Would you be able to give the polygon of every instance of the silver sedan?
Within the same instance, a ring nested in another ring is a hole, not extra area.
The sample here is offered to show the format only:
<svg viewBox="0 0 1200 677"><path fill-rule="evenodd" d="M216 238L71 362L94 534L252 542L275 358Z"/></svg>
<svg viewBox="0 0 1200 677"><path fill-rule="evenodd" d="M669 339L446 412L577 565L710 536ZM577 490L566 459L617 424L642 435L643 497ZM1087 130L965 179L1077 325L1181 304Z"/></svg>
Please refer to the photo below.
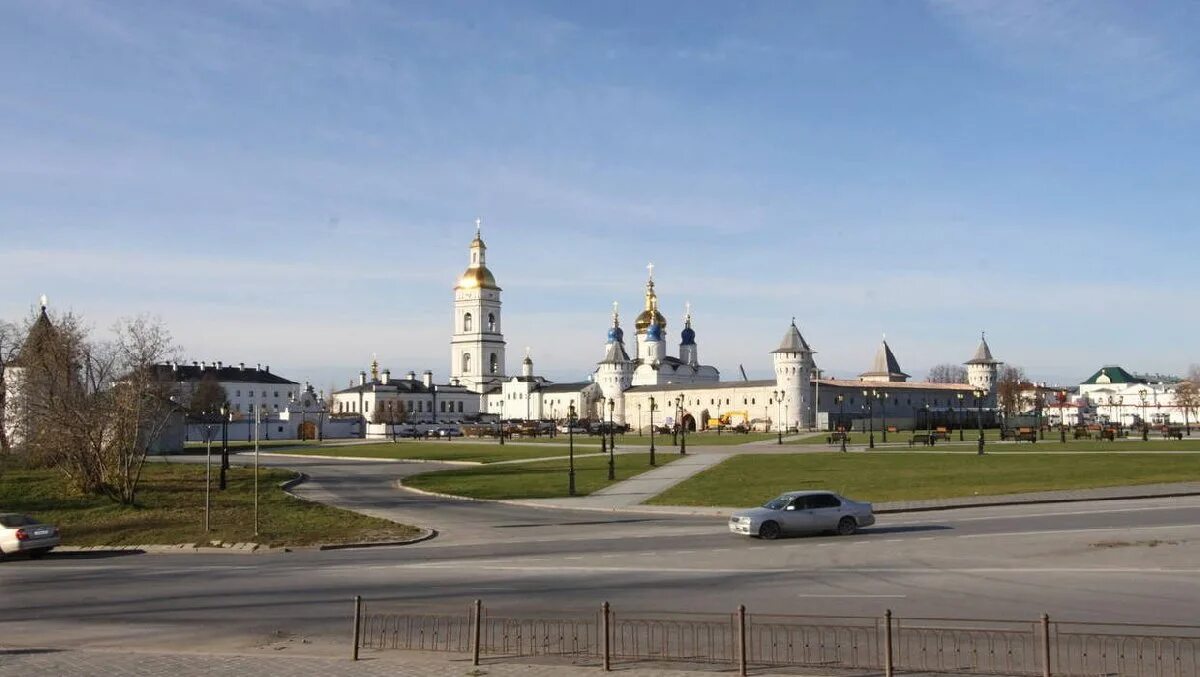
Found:
<svg viewBox="0 0 1200 677"><path fill-rule="evenodd" d="M784 535L825 532L835 532L841 535L854 534L858 528L873 525L875 520L870 503L857 502L827 491L795 491L783 494L760 507L736 512L730 517L729 528L731 532L770 540Z"/></svg>
<svg viewBox="0 0 1200 677"><path fill-rule="evenodd" d="M27 515L16 513L0 513L0 557L18 553L26 553L32 558L38 558L60 545L60 537L58 529L52 525L43 523Z"/></svg>

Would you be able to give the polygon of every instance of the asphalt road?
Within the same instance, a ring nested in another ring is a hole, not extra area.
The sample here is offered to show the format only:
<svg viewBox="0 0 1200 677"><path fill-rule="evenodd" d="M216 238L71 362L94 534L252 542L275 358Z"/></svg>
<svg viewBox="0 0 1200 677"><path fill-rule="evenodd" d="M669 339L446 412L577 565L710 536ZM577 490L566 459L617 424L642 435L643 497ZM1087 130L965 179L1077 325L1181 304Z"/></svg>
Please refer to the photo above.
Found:
<svg viewBox="0 0 1200 677"><path fill-rule="evenodd" d="M889 607L902 616L1033 619L1042 612L1063 620L1195 624L1200 592L1200 497L966 509L881 516L877 525L852 537L818 536L763 542L729 534L722 519L535 509L484 502L452 501L408 494L393 488L396 477L430 469L430 465L263 458L264 462L301 468L313 478L300 489L308 497L439 530L437 539L405 547L240 555L54 554L41 561L12 560L0 564L0 641L9 646L71 646L210 649L281 649L338 652L347 640L352 596L362 594L372 608L462 610L478 596L496 613L591 609L607 599L619 611L728 612L740 604L761 613L880 614Z"/></svg>

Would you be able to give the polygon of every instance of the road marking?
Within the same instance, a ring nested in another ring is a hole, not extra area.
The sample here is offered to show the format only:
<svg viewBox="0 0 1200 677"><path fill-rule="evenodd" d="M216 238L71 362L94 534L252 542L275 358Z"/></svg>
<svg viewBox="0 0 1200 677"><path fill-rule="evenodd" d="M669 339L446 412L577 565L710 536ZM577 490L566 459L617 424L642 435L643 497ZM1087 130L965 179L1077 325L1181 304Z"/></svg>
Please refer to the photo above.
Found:
<svg viewBox="0 0 1200 677"><path fill-rule="evenodd" d="M989 533L985 534L972 534L956 536L956 538L988 538L1018 536L1030 536L1098 532L1129 531L1143 531L1169 529L1184 529L1195 528L1200 525L1161 525L1159 526L1129 527L1102 527L1019 532Z"/></svg>
<svg viewBox="0 0 1200 677"><path fill-rule="evenodd" d="M1005 520L1031 518L1106 514L1172 510L1181 510L1196 509L1200 506L1190 505L1191 506L1170 505L1166 506L1099 510L1090 510L1013 514L971 517L941 520L931 520L907 521L901 524L886 524L890 527L896 527L933 524L939 524L996 520Z"/></svg>
<svg viewBox="0 0 1200 677"><path fill-rule="evenodd" d="M482 569L495 571L584 573L647 573L651 574L666 573L708 575L716 573L739 575L772 573L785 574L804 574L816 571L851 575L874 574L991 574L1061 574L1084 575L1145 575L1149 574L1194 576L1200 573L1200 568L1152 568L1134 567L1090 568L1068 567L967 567L963 568L915 567L885 567L841 568L819 567L810 570L795 568L715 568L603 566L554 566L532 567L519 564L506 564L482 562L461 563L419 563L396 566L405 569Z"/></svg>
<svg viewBox="0 0 1200 677"><path fill-rule="evenodd" d="M900 594L809 594L801 593L796 597L805 598L906 598L908 595Z"/></svg>

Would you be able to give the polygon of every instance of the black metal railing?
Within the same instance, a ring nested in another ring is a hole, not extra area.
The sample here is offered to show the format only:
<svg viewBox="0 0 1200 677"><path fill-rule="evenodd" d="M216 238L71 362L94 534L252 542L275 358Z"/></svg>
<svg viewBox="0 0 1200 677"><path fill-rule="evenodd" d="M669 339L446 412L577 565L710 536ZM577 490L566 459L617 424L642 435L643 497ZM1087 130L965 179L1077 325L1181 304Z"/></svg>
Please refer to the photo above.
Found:
<svg viewBox="0 0 1200 677"><path fill-rule="evenodd" d="M530 612L497 615L478 602L464 612L436 614L378 608L355 601L354 658L361 649L435 651L472 654L477 665L481 656L496 658L553 657L610 668L613 663L646 661L731 666L744 675L748 669L793 667L836 672L850 670L879 672L887 676L902 673L1059 676L1126 675L1141 677L1200 677L1200 626L1111 624L1052 621L1045 615L1035 620L896 617L889 611L880 617L749 614L742 606L734 613L615 612L606 602L595 612Z"/></svg>

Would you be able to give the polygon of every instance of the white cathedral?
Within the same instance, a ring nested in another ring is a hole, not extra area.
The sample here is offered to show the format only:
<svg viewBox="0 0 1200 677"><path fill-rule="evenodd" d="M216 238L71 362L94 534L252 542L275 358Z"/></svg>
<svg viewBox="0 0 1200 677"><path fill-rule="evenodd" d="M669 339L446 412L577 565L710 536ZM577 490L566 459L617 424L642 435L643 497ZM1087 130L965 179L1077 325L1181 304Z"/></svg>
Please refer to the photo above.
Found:
<svg viewBox="0 0 1200 677"><path fill-rule="evenodd" d="M721 381L718 368L700 363L690 305L684 317L676 356L667 355L667 319L661 314L651 264L645 285L644 308L635 320L634 355L629 354L615 303L602 357L588 382L554 383L536 374L527 348L519 377L506 372L506 344L503 336L501 289L486 262L486 250L476 221L476 235L469 247L469 265L454 287L454 313L449 384L435 385L429 372L418 382L410 371L409 379L391 380L386 370L381 380L375 364L369 382L362 371L358 385L336 393L338 411L363 413L393 407L415 415L408 420L459 421L483 415L504 419L565 421L571 406L579 418L612 420L640 429L652 425L681 425L690 430L741 424L761 430L826 429L866 418L903 427L914 421L955 425L964 421L964 414L995 406L994 386L999 365L984 338L967 366L968 383L909 382L886 340L881 343L870 368L855 379L821 378L811 349L793 319L777 348L770 352L775 375L774 379Z"/></svg>

